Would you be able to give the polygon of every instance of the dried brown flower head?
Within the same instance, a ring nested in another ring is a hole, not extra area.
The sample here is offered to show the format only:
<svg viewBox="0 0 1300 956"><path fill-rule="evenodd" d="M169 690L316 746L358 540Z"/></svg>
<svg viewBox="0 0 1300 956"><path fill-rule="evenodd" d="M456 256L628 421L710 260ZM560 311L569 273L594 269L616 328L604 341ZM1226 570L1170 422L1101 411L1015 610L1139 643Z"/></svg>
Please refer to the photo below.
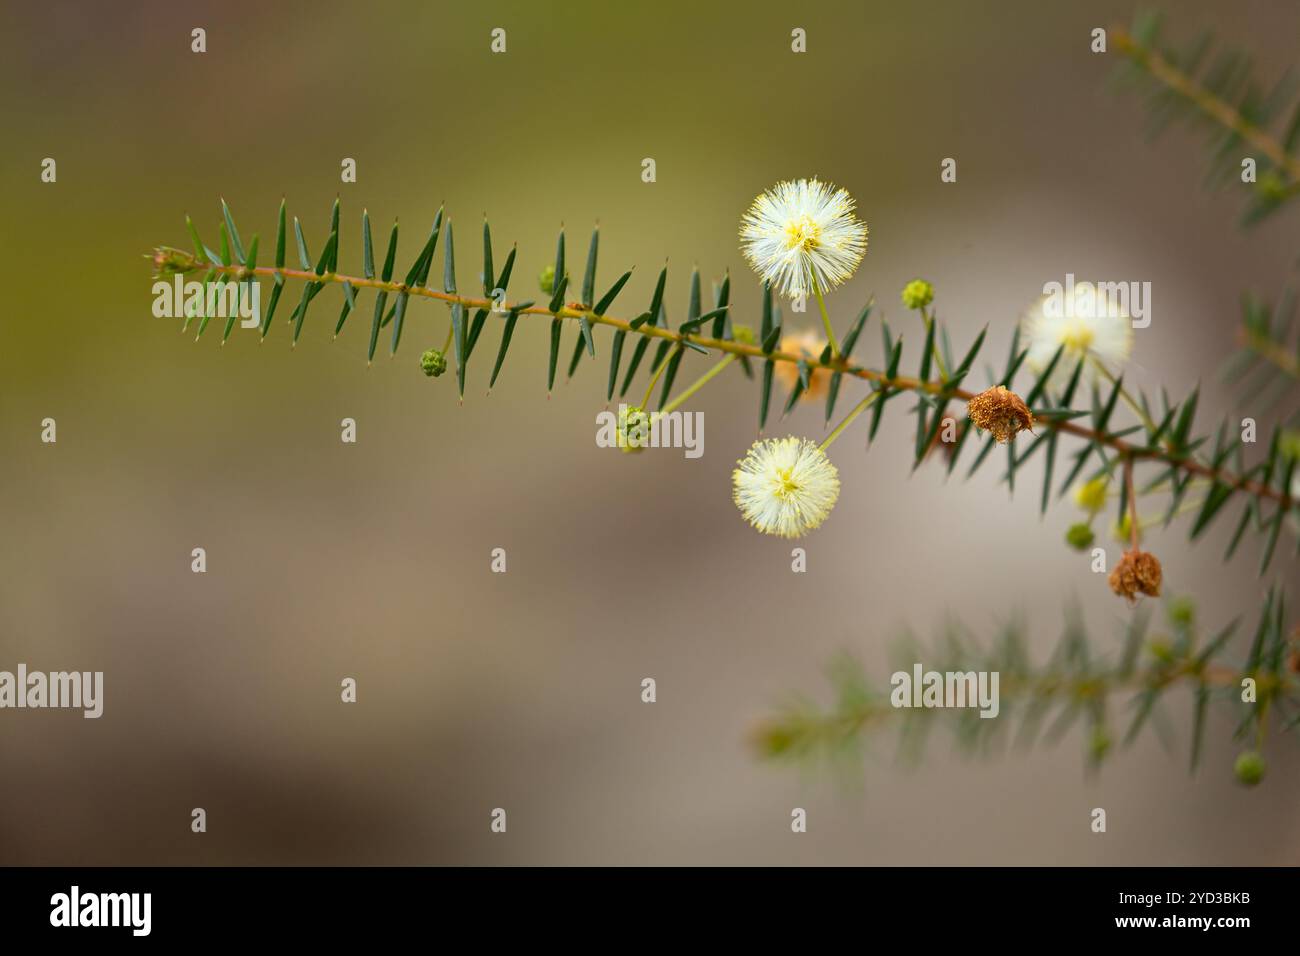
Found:
<svg viewBox="0 0 1300 956"><path fill-rule="evenodd" d="M1160 563L1154 555L1138 550L1124 552L1120 561L1110 574L1109 582L1113 592L1133 602L1139 594L1155 597L1159 596L1162 579L1162 571Z"/></svg>
<svg viewBox="0 0 1300 956"><path fill-rule="evenodd" d="M1021 398L1013 392L1000 385L989 389L971 398L968 404L968 416L977 428L990 432L1000 444L1011 440L1019 431L1031 429L1034 423L1032 414Z"/></svg>

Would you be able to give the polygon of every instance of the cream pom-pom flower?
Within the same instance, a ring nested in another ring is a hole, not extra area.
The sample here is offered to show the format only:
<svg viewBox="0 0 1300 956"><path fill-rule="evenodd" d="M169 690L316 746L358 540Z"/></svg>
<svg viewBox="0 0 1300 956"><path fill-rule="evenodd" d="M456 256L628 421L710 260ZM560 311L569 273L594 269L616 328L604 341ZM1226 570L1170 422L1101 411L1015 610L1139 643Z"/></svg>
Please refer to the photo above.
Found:
<svg viewBox="0 0 1300 956"><path fill-rule="evenodd" d="M756 198L741 221L740 234L743 253L755 271L776 290L792 299L831 290L851 277L863 258L867 245L867 226L854 216L855 202L847 191L813 178L781 182Z"/></svg>
<svg viewBox="0 0 1300 956"><path fill-rule="evenodd" d="M755 442L733 473L733 499L748 522L760 532L796 539L821 525L837 501L840 485L837 470L820 447L811 441L791 436L783 439L768 439Z"/></svg>
<svg viewBox="0 0 1300 956"><path fill-rule="evenodd" d="M1064 346L1062 357L1053 372L1052 384L1059 386L1067 382L1081 358L1088 360L1085 370L1091 380L1098 374L1097 363L1112 371L1118 370L1129 358L1132 350L1133 334L1131 318L1121 305L1106 296L1091 282L1079 282L1069 291L1055 295L1045 294L1032 305L1021 322L1028 340L1027 363L1032 370L1041 371L1048 365L1058 349Z"/></svg>

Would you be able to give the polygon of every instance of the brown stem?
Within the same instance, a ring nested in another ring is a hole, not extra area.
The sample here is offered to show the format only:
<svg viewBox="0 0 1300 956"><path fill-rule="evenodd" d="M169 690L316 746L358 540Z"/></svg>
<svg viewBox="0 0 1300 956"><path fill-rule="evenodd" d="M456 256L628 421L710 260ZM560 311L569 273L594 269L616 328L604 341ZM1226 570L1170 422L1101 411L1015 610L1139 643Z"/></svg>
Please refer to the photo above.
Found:
<svg viewBox="0 0 1300 956"><path fill-rule="evenodd" d="M1124 479L1125 483L1130 525L1130 534L1131 550L1135 552L1139 550L1139 527L1137 509L1137 498L1135 493L1132 456L1127 456L1124 462Z"/></svg>
<svg viewBox="0 0 1300 956"><path fill-rule="evenodd" d="M1189 457L1180 457L1170 450L1141 447L1114 436L1049 416L1041 420L1047 427L1100 444L1129 459L1162 461L1182 470L1278 503L1284 508L1290 508L1293 502L1286 490L1274 488L1221 469L1213 468ZM628 321L599 314L572 302L552 313L548 307L537 305L515 309L506 304L495 311L576 319L585 316L589 323L676 342L688 341L705 348L754 358L796 363L807 360L805 356L781 351L766 353L758 346L731 340L719 340L696 334L685 334L646 323L633 329ZM489 299L440 291L423 286L409 286L403 283L355 277L329 272L319 275L313 270L267 267L248 268L240 265L215 265L195 261L194 271L207 271L229 275L241 280L258 276L274 280L275 275L312 282L347 282L354 287L406 293L452 304L458 303L468 308L493 310L497 303ZM824 362L809 362L819 368L860 378L894 390L924 392L969 401L976 393L947 385L943 380L921 380L906 376L891 377L880 371L853 365L839 355Z"/></svg>

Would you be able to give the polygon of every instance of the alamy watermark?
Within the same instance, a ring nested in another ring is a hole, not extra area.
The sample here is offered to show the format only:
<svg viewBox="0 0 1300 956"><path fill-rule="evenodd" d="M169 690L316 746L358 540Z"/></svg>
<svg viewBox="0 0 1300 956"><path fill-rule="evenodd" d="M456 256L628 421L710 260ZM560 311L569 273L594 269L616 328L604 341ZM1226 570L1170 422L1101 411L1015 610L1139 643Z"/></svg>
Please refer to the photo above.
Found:
<svg viewBox="0 0 1300 956"><path fill-rule="evenodd" d="M95 927L129 927L135 937L148 936L151 931L151 893L102 893L82 892L79 886L73 884L68 893L56 893L51 898L50 926L58 928Z"/></svg>
<svg viewBox="0 0 1300 956"><path fill-rule="evenodd" d="M641 408L620 404L618 411L604 410L596 415L596 444L601 448L617 447L626 451L637 451L647 448L683 448L686 459L700 458L704 451L704 435L703 412L685 412L678 410L663 412L646 412Z"/></svg>
<svg viewBox="0 0 1300 956"><path fill-rule="evenodd" d="M911 673L904 671L895 672L891 677L891 704L896 708L908 707L923 708L956 708L979 707L981 718L995 718L1000 711L999 692L1000 673L996 671L947 672L925 671L921 663L915 663Z"/></svg>
<svg viewBox="0 0 1300 956"><path fill-rule="evenodd" d="M52 672L28 671L26 664L19 662L16 672L0 671L0 708L29 709L57 708L82 709L86 719L98 719L103 713L103 672Z"/></svg>
<svg viewBox="0 0 1300 956"><path fill-rule="evenodd" d="M1051 281L1044 284L1043 291L1046 300L1043 304L1043 314L1049 318L1097 318L1105 316L1120 316L1130 318L1132 327L1138 329L1149 327L1151 320L1152 294L1150 281L1090 282L1076 282L1074 273L1067 273L1064 283Z"/></svg>
<svg viewBox="0 0 1300 956"><path fill-rule="evenodd" d="M178 273L171 282L161 279L153 283L154 302L152 310L155 317L166 318L200 317L239 318L241 328L256 328L260 326L260 284L252 279L240 282L185 281Z"/></svg>

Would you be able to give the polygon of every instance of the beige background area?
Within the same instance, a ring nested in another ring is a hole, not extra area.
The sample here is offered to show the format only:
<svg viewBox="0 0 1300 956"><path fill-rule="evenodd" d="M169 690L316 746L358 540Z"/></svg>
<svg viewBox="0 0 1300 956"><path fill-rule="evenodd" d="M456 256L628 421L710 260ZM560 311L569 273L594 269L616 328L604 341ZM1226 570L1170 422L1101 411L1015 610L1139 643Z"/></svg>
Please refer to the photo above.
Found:
<svg viewBox="0 0 1300 956"><path fill-rule="evenodd" d="M0 711L0 863L451 863L1280 864L1300 860L1299 764L1292 739L1269 739L1270 779L1253 793L1232 781L1231 714L1214 713L1202 771L1187 775L1188 699L1170 711L1177 751L1149 735L1090 779L1077 732L1054 749L981 763L957 757L941 735L916 771L893 763L890 740L877 740L859 788L755 759L745 735L792 690L826 698L825 662L847 647L883 682L891 643L905 627L929 635L951 614L984 633L1021 609L1041 654L1060 632L1063 605L1077 595L1102 651L1113 648L1129 612L1062 542L1070 505L1038 515L1036 461L1012 500L992 466L967 483L927 466L910 475L911 403L896 401L870 453L860 425L834 449L845 490L828 524L807 541L809 573L790 573L789 545L747 529L729 499L729 471L756 433L757 389L731 373L701 394L706 453L622 455L594 446L609 347L546 400L544 322L523 321L500 383L484 398L498 331L486 331L460 407L451 375L433 381L418 373L419 350L442 342L446 310L416 302L398 358L365 365L370 296L335 343L338 291L318 298L296 351L281 323L262 347L251 332L196 343L150 313L149 247L186 244L187 210L214 243L221 195L267 250L282 194L319 251L334 195L344 200L343 268L359 269L362 206L381 228L402 217L402 271L444 200L459 235L461 285L473 285L484 212L500 247L519 243L515 288L528 294L564 222L579 262L593 221L602 223L600 287L637 265L616 313L643 310L662 258L670 257L669 317L682 320L692 262L709 278L733 272L737 319L756 324L757 289L735 246L736 222L752 195L779 179L817 174L851 189L872 232L867 260L830 307L842 327L873 292L894 324L918 340L896 291L918 273L932 279L958 349L989 323L989 359L1001 363L1016 316L1047 280L1077 277L1153 282L1154 323L1138 335L1131 381L1180 396L1201 381L1207 422L1236 409L1214 373L1232 345L1241 291L1277 294L1297 253L1294 213L1245 235L1234 228L1241 197L1203 191L1206 150L1183 128L1147 145L1140 102L1107 90L1110 61L1088 53L1088 29L1132 15L1128 3L367 3L33 4L7 8L0 36L5 292L0 321L0 666L105 671L105 715ZM1182 527L1151 537L1171 592L1194 595L1209 627L1260 608L1255 543L1225 567L1226 520L1192 549ZM1265 79L1291 65L1300 12L1283 2L1172 4L1170 35L1187 39L1205 25L1253 51ZM820 408L796 412L782 430L821 435ZM1295 583L1290 547L1268 580ZM509 53L489 55L488 32L505 26ZM509 833L489 834L491 808L508 808ZM808 834L789 833L791 807L808 808ZM338 702L342 677L358 678L359 703ZM960 182L940 185L937 166L956 156ZM191 27L208 29L208 54L189 53ZM1109 833L1088 832L1093 806L1109 810ZM38 443L43 417L58 419L57 446ZM339 184L342 157L357 158L359 183ZM356 418L360 442L340 444L338 421ZM37 181L44 156L58 159L58 184ZM808 30L808 54L788 52L792 27ZM488 572L493 547L508 550L508 574ZM194 806L207 808L209 833L189 832ZM188 570L193 547L207 548L208 574ZM658 704L638 700L644 676L657 678ZM872 322L863 355L879 362L879 328ZM644 156L657 159L658 182L639 181Z"/></svg>

